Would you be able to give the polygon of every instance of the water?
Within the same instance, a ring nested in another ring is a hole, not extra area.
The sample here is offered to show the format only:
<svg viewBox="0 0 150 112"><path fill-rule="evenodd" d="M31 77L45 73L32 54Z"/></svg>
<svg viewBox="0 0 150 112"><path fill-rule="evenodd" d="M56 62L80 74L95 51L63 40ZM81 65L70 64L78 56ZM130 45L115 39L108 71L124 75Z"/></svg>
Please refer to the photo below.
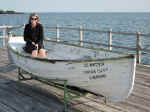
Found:
<svg viewBox="0 0 150 112"><path fill-rule="evenodd" d="M109 30L111 27L113 31L118 32L116 31L123 32L132 32L136 33L137 32L141 32L145 34L150 34L150 13L39 13L40 21L44 26L56 26L58 23L60 26L79 27L80 27L81 24L84 28L94 29L105 30ZM28 23L29 14L12 14L14 15L6 14L1 14L0 17L0 26L4 24L7 25L20 25ZM136 40L135 36L126 36L113 34L113 45L122 45L126 46L135 47L136 45ZM107 42L107 34L96 33L84 32L83 35L84 40L90 40L98 42ZM79 32L75 31L70 31L70 32L63 30L60 31L60 36L65 38L66 37L78 39L79 37ZM150 64L149 54L143 52L142 58L142 62L146 64ZM56 30L50 31L46 29L45 30L45 36L54 37L56 36ZM145 46L142 48L149 48L150 44L150 39L148 38L143 38L142 37L143 41L142 45ZM23 30L16 30L15 33L23 34ZM134 53L136 52L130 52L126 50L123 52ZM2 32L0 30L0 36Z"/></svg>

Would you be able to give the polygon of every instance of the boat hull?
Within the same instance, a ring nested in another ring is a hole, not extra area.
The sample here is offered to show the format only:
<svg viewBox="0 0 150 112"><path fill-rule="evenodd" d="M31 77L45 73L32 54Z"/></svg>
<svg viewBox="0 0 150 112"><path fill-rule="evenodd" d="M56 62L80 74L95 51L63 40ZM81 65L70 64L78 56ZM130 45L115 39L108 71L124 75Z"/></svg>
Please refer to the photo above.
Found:
<svg viewBox="0 0 150 112"><path fill-rule="evenodd" d="M30 73L31 73L36 76L45 78L46 79L57 79L66 80L68 81L68 85L74 86L90 91L94 93L106 96L110 101L122 101L126 99L130 94L131 93L133 88L135 75L136 59L134 56L128 56L116 58L101 59L95 60L76 60L78 61L72 60L46 60L23 55L18 52L21 47L16 47L13 43L12 45L10 40L8 47L8 51L11 58L16 65L21 68ZM21 46L22 46L23 43L17 44Z"/></svg>

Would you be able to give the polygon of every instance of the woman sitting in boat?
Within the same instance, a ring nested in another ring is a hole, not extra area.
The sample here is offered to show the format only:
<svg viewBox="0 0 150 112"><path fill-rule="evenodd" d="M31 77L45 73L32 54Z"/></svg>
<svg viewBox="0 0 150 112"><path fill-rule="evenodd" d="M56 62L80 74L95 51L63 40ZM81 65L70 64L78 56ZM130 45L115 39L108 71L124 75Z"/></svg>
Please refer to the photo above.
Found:
<svg viewBox="0 0 150 112"><path fill-rule="evenodd" d="M39 52L40 56L40 58L44 58L46 57L43 43L44 36L43 33L43 26L39 23L37 22L39 22L39 18L37 13L32 13L31 15L30 13L29 22L29 23L25 25L24 34L24 40L26 41L26 45L25 45L24 49L27 53L31 53L33 57L37 57Z"/></svg>

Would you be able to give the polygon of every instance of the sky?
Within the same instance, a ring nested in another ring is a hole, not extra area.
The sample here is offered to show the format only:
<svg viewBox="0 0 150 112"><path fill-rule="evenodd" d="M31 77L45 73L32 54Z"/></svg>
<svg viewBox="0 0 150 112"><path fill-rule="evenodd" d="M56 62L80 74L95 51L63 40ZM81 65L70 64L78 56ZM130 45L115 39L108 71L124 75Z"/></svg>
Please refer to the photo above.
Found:
<svg viewBox="0 0 150 112"><path fill-rule="evenodd" d="M12 10L26 12L150 12L150 0L1 0L0 7L1 10Z"/></svg>

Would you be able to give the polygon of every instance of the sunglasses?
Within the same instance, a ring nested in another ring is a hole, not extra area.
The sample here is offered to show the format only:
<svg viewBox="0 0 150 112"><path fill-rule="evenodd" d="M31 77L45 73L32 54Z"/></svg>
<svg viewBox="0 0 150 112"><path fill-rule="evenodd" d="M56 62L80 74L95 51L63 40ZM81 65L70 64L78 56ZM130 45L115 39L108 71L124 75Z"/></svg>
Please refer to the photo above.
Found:
<svg viewBox="0 0 150 112"><path fill-rule="evenodd" d="M31 20L34 20L32 21L37 20L38 20L38 18L31 18Z"/></svg>

